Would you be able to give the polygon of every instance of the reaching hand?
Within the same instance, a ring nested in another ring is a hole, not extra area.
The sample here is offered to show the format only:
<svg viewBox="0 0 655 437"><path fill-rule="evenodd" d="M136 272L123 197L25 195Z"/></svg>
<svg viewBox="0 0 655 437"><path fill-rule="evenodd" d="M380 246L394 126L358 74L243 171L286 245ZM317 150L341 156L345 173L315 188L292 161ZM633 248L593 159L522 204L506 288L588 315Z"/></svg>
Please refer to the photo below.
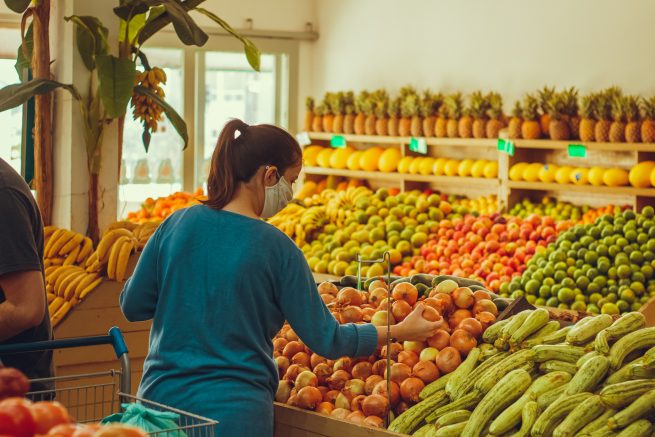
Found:
<svg viewBox="0 0 655 437"><path fill-rule="evenodd" d="M401 322L393 327L392 334L397 340L404 341L424 341L436 334L437 330L444 328L446 322L441 318L434 322L429 321L423 318L422 314L425 308L425 304L419 303L411 313Z"/></svg>

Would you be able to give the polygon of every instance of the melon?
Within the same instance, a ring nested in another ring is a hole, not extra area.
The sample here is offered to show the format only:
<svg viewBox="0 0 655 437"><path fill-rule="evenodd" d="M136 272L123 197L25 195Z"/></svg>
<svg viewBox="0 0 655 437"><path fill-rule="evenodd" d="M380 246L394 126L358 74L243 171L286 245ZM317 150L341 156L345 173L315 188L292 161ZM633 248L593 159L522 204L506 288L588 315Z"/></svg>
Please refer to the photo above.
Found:
<svg viewBox="0 0 655 437"><path fill-rule="evenodd" d="M651 175L653 174L653 170L655 170L655 161L646 161L640 163L636 165L630 170L629 175L629 181L632 186L639 188L646 188L652 186L651 179Z"/></svg>
<svg viewBox="0 0 655 437"><path fill-rule="evenodd" d="M603 177L603 181L605 185L613 187L627 185L629 182L629 176L627 171L623 169L619 168L613 168L606 170Z"/></svg>

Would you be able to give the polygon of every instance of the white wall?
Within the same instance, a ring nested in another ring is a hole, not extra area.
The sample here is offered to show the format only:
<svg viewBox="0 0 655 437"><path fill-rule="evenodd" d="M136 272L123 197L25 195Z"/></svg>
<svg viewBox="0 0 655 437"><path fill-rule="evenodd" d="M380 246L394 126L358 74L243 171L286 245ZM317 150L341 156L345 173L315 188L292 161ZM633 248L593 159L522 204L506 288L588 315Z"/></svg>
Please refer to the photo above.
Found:
<svg viewBox="0 0 655 437"><path fill-rule="evenodd" d="M655 57L651 54L655 39L655 2L646 0L550 0L546 2L529 0L318 0L317 9L320 37L313 50L313 94L317 96L328 90L375 88L380 87L395 90L408 83L418 86L447 91L457 90L497 89L510 101L546 84L561 86L577 86L583 91L618 84L627 92L649 94L655 93Z"/></svg>

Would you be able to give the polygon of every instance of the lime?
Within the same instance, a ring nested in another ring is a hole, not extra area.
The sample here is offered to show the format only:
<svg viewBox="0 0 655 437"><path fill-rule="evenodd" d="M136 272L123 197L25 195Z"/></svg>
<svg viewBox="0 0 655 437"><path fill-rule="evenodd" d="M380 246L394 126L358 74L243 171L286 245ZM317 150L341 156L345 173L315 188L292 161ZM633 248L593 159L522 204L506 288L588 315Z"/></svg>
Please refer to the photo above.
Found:
<svg viewBox="0 0 655 437"><path fill-rule="evenodd" d="M618 301L618 297L617 293L613 292L611 292L606 296L606 300L609 302L615 303Z"/></svg>
<svg viewBox="0 0 655 437"><path fill-rule="evenodd" d="M575 300L575 293L571 288L565 287L561 289L560 289L558 293L557 292L557 297L560 302L569 303Z"/></svg>
<svg viewBox="0 0 655 437"><path fill-rule="evenodd" d="M591 304L587 305L586 311L592 314L599 314L600 312L599 307L594 304Z"/></svg>
<svg viewBox="0 0 655 437"><path fill-rule="evenodd" d="M606 303L602 306L601 310L601 314L609 314L611 315L620 313L619 309L617 305L613 303Z"/></svg>
<svg viewBox="0 0 655 437"><path fill-rule="evenodd" d="M577 278L576 282L576 286L583 291L587 289L590 283L590 279L585 276L581 276Z"/></svg>
<svg viewBox="0 0 655 437"><path fill-rule="evenodd" d="M616 270L616 272L619 278L628 278L630 277L632 273L632 269L628 266L624 265L620 265Z"/></svg>
<svg viewBox="0 0 655 437"><path fill-rule="evenodd" d="M621 314L622 313L627 312L631 308L631 304L628 303L628 302L621 300L619 300L616 304Z"/></svg>
<svg viewBox="0 0 655 437"><path fill-rule="evenodd" d="M595 252L590 251L586 251L584 254L584 259L586 263L591 265L595 265L598 259L598 254Z"/></svg>
<svg viewBox="0 0 655 437"><path fill-rule="evenodd" d="M578 311L585 311L587 307L588 306L584 303L586 302L576 301L571 306L571 310Z"/></svg>
<svg viewBox="0 0 655 437"><path fill-rule="evenodd" d="M550 287L546 285L542 285L539 289L539 296L542 298L546 299L550 297L551 297L551 289Z"/></svg>
<svg viewBox="0 0 655 437"><path fill-rule="evenodd" d="M546 302L546 306L553 307L557 307L559 304L559 302L557 298L555 297L550 297Z"/></svg>
<svg viewBox="0 0 655 437"><path fill-rule="evenodd" d="M525 295L524 291L519 289L519 290L514 291L510 296L512 299L517 299L524 296Z"/></svg>
<svg viewBox="0 0 655 437"><path fill-rule="evenodd" d="M542 298L537 298L534 304L534 305L541 306L546 306L546 300Z"/></svg>
<svg viewBox="0 0 655 437"><path fill-rule="evenodd" d="M642 303L640 302L635 302L631 304L631 310L634 311L639 311L640 307L641 309Z"/></svg>
<svg viewBox="0 0 655 437"><path fill-rule="evenodd" d="M641 213L644 216L648 218L652 218L655 214L655 211L653 207L651 206L646 206L642 208Z"/></svg>
<svg viewBox="0 0 655 437"><path fill-rule="evenodd" d="M526 298L527 302L533 305L534 305L537 299L537 297L533 295L527 295Z"/></svg>
<svg viewBox="0 0 655 437"><path fill-rule="evenodd" d="M527 294L532 295L536 294L539 288L540 281L536 280L537 279L532 279L527 282L525 286L525 290Z"/></svg>
<svg viewBox="0 0 655 437"><path fill-rule="evenodd" d="M649 265L643 265L641 268L641 272L644 276L645 279L652 279L654 274L654 268Z"/></svg>

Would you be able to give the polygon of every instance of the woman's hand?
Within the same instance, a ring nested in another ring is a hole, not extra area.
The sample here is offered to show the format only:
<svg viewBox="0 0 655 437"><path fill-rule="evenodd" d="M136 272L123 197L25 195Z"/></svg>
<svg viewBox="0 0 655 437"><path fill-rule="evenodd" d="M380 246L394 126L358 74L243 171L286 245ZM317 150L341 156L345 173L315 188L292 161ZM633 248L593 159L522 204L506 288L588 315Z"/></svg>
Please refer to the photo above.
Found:
<svg viewBox="0 0 655 437"><path fill-rule="evenodd" d="M434 322L429 321L423 318L422 314L425 308L424 304L420 303L415 308L402 322L391 326L391 337L399 341L424 341L436 334L437 330L445 328L446 323L442 318ZM386 344L387 329L383 326L378 326L378 344Z"/></svg>

